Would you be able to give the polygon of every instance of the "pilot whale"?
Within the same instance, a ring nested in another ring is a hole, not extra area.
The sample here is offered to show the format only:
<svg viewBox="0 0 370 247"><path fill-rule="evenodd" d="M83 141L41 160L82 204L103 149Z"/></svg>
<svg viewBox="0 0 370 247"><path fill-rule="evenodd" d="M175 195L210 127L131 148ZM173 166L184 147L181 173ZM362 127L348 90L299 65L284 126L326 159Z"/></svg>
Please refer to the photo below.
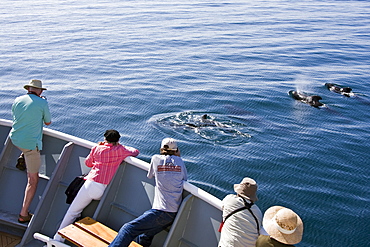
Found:
<svg viewBox="0 0 370 247"><path fill-rule="evenodd" d="M287 93L293 97L293 98L309 105L315 107L323 106L324 104L319 101L320 100L322 99L321 96L315 95L310 96L303 93L292 90Z"/></svg>
<svg viewBox="0 0 370 247"><path fill-rule="evenodd" d="M325 85L330 91L343 95L347 97L351 97L349 96L353 95L352 90L350 87L342 87L336 84L329 83L325 83Z"/></svg>
<svg viewBox="0 0 370 247"><path fill-rule="evenodd" d="M226 126L218 122L211 119L209 119L207 114L203 114L200 119L197 121L193 123L185 123L185 125L191 127L191 128L208 127L226 127Z"/></svg>

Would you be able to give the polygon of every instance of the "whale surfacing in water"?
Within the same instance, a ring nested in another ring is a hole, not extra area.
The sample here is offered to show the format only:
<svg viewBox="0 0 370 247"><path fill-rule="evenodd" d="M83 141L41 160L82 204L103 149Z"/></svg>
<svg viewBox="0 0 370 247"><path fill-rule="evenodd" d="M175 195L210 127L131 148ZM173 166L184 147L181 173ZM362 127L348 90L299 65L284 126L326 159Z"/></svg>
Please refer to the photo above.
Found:
<svg viewBox="0 0 370 247"><path fill-rule="evenodd" d="M207 114L203 114L200 119L197 121L193 123L185 123L186 126L194 128L207 127L225 127L224 125L216 121L209 119Z"/></svg>
<svg viewBox="0 0 370 247"><path fill-rule="evenodd" d="M325 85L330 91L343 95L347 97L351 97L349 96L353 95L352 89L349 87L342 87L336 84L329 83L325 83Z"/></svg>
<svg viewBox="0 0 370 247"><path fill-rule="evenodd" d="M324 105L324 104L319 101L320 100L322 99L321 96L315 95L310 96L303 93L296 91L292 90L287 93L293 97L293 98L309 105L317 108Z"/></svg>

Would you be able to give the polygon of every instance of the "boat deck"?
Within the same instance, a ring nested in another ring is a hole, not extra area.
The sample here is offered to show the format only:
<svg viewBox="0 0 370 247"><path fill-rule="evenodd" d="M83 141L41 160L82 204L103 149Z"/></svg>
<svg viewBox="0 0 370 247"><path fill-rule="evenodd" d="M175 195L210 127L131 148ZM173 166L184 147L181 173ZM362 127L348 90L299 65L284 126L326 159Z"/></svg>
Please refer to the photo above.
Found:
<svg viewBox="0 0 370 247"><path fill-rule="evenodd" d="M22 204L23 196L27 181L27 172L16 169L15 164L21 152L10 142L9 134L12 122L0 119L0 232L6 233L0 247L19 245L16 247L40 247L46 244L33 236L36 233L49 237L53 237L69 206L66 202L65 191L69 184L75 177L88 172L89 168L84 163L86 157L95 143L52 130L44 128L43 142L44 147L41 153L42 162L38 187L33 201L30 207L30 212L34 214L29 224L21 224L16 220ZM91 202L83 211L81 217L89 216L116 231L125 223L139 216L151 207L154 199L155 181L147 178L148 163L133 157L127 157L116 173L112 181L106 189L101 200ZM173 246L186 247L196 247L217 246L220 234L218 228L222 219L221 201L215 197L186 181L184 185L183 200L175 220L171 227L156 235L152 243L152 247L169 247ZM18 237L13 240L9 234L23 237L20 241Z"/></svg>
<svg viewBox="0 0 370 247"><path fill-rule="evenodd" d="M0 247L13 247L20 243L21 241L21 237L9 234L4 232L0 232Z"/></svg>

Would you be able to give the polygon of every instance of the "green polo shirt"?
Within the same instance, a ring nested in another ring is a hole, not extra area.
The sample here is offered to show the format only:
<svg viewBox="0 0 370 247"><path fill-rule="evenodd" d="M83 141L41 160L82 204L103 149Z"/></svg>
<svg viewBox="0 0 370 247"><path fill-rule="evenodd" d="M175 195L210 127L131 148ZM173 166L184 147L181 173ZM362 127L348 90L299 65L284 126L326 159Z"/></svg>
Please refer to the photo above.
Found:
<svg viewBox="0 0 370 247"><path fill-rule="evenodd" d="M42 150L42 138L43 124L51 122L51 117L47 101L33 94L28 94L16 98L12 106L13 125L10 133L10 137L14 145L18 147L26 149L33 150L37 147L40 150Z"/></svg>

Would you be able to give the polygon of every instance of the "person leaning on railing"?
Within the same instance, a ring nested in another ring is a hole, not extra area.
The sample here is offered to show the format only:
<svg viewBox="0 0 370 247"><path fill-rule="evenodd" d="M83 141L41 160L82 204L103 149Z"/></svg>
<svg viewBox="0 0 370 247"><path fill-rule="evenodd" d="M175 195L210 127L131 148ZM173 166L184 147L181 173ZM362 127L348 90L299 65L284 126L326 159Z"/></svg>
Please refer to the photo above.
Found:
<svg viewBox="0 0 370 247"><path fill-rule="evenodd" d="M144 247L148 247L150 246L155 235L165 229L173 223L182 200L183 185L187 178L187 171L179 151L176 140L169 138L162 139L160 154L153 155L151 161L149 170L147 176L149 178L155 177L156 182L154 200L152 207L137 218L123 225L115 238L108 247L127 247L137 236L137 242Z"/></svg>
<svg viewBox="0 0 370 247"><path fill-rule="evenodd" d="M22 208L18 218L18 222L23 223L28 223L31 219L32 215L29 211L29 207L33 199L36 192L39 179L39 170L41 166L41 161L40 152L42 149L42 142L43 122L46 126L51 124L51 117L47 101L46 101L45 97L41 96L42 92L47 89L42 87L42 82L39 80L32 80L23 87L28 91L27 94L16 98L12 106L12 112L13 122L10 134L10 139L15 146L23 152L24 158L26 165L28 182L25 190Z"/></svg>
<svg viewBox="0 0 370 247"><path fill-rule="evenodd" d="M221 234L218 247L254 247L257 239L260 233L263 232L261 225L262 225L262 213L259 208L255 203L258 200L257 195L257 185L256 181L246 176L239 184L234 184L234 190L237 194L230 194L225 197L222 202L223 206L223 221L219 230Z"/></svg>
<svg viewBox="0 0 370 247"><path fill-rule="evenodd" d="M85 178L85 182L77 194L65 215L59 227L59 230L74 222L76 218L78 218L85 207L93 200L100 200L106 188L111 181L119 166L126 157L131 156L136 156L140 153L138 150L132 147L124 146L119 143L120 135L118 131L111 129L104 132L105 142L99 142L98 145L93 147L90 152L85 161L86 166L91 167L91 169ZM64 242L64 240L57 232L54 236L54 240Z"/></svg>

